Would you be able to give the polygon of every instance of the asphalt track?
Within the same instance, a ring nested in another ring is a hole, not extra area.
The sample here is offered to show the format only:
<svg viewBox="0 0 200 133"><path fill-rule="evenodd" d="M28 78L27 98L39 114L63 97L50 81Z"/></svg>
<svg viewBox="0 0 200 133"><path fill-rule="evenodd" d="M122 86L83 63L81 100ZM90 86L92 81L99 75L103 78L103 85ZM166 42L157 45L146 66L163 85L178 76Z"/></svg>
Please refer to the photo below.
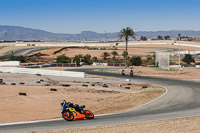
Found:
<svg viewBox="0 0 200 133"><path fill-rule="evenodd" d="M167 88L168 92L160 98L140 107L122 113L114 114L107 115L97 116L92 120L76 120L69 122L62 120L57 120L53 121L36 123L1 126L0 127L0 132L4 133L7 132L28 132L26 131L33 132L31 131L50 130L67 129L71 128L75 128L95 126L99 126L130 123L149 121L163 120L170 119L187 117L192 116L200 116L200 83L191 81L179 80L150 77L140 76L135 76L130 79L136 83L143 83L156 84ZM89 74L121 78L131 78L128 76L122 76L119 74L94 71L91 69L79 69L78 71L83 71Z"/></svg>

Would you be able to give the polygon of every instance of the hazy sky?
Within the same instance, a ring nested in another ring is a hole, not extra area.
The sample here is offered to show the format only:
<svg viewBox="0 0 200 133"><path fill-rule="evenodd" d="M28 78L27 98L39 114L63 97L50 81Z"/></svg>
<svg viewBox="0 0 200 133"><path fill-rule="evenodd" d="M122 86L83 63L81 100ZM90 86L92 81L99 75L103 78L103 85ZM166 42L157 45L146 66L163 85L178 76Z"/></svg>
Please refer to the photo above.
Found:
<svg viewBox="0 0 200 133"><path fill-rule="evenodd" d="M132 27L136 31L146 31L169 30L200 30L200 0L0 0L0 25L6 25L21 26L29 28L35 28L57 33L79 33L88 30L97 32L102 33L106 30L108 32L118 32L123 28L128 26Z"/></svg>

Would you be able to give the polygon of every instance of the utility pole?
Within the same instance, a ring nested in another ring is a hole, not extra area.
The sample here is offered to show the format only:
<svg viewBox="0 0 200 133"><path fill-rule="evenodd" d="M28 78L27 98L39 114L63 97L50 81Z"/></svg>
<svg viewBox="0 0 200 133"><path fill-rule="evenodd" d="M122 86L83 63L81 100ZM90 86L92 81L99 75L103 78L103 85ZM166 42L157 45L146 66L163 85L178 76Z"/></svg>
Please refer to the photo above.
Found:
<svg viewBox="0 0 200 133"><path fill-rule="evenodd" d="M180 63L180 42L181 38L180 40L181 34L178 34L179 46L179 74L181 74L180 69L181 68Z"/></svg>

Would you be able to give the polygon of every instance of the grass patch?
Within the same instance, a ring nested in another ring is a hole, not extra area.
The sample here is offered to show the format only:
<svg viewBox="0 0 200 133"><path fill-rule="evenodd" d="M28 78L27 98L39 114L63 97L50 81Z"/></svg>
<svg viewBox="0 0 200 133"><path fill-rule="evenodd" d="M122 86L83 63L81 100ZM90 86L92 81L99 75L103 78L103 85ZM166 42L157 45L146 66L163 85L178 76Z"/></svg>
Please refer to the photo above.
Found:
<svg viewBox="0 0 200 133"><path fill-rule="evenodd" d="M164 91L162 90L150 90L148 91L143 91L139 93L160 93Z"/></svg>
<svg viewBox="0 0 200 133"><path fill-rule="evenodd" d="M157 67L150 67L153 69L160 71L178 71L178 69L170 68L170 70Z"/></svg>

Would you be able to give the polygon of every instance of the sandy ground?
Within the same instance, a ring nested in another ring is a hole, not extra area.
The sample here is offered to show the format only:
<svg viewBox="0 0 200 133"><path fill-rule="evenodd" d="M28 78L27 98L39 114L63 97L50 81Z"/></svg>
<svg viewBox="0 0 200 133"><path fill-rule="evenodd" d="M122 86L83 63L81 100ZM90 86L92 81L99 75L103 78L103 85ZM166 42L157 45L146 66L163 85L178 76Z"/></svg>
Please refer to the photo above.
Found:
<svg viewBox="0 0 200 133"><path fill-rule="evenodd" d="M122 84L122 87L118 87L118 84L106 84L109 86L110 90L105 89L102 87L103 83L97 83L94 87L89 83L83 83L61 82L59 83L42 76L21 74L0 73L0 77L5 81L6 85L0 85L0 123L4 123L22 121L39 120L44 119L59 118L61 117L60 108L60 101L64 99L71 102L76 103L80 105L86 105L86 109L88 109L94 112L94 114L121 112L147 102L159 96L164 92L162 88L149 85L144 89L141 87L144 85L134 85L136 84L129 85L132 88L128 89L134 93L130 93L123 91L117 91L117 89L121 90L125 90L125 87L128 86L127 84ZM71 84L71 87L64 87L60 84ZM26 96L17 95L21 92L25 93L28 95ZM19 82L24 82L26 85L20 85ZM88 87L83 87L82 84L88 84ZM50 91L51 88L57 89L57 91ZM41 80L44 80L44 82L36 83ZM16 83L16 85L9 85L12 83ZM49 84L52 86L45 86L45 84ZM150 91L147 93L142 93L145 91ZM151 90L159 90L156 92Z"/></svg>
<svg viewBox="0 0 200 133"><path fill-rule="evenodd" d="M53 48L51 49L39 51L43 54L47 54L50 55L45 57L48 58L54 58L60 55L64 54L67 56L72 57L78 54L82 54L83 55L88 54L88 53L92 55L92 57L96 56L99 58L100 58L103 52L108 52L110 53L115 50L95 50L81 49L69 48L64 50L60 52L55 55L53 55L53 52L58 50L60 48ZM158 51L167 51L171 53L177 53L177 51L169 51L161 48L179 48L179 46L171 45L155 45L151 44L153 45L136 45L132 46L130 45L128 49L128 53L133 54L141 54L153 52ZM19 49L26 48L28 47L22 46L6 46L0 49L0 55L1 55L9 51ZM196 48L192 47L181 46L181 50L187 51L185 50L196 51L194 50L199 51L200 49L200 48ZM117 46L117 50L114 51L117 51L119 54L124 52L122 51L125 51L125 47L123 46ZM109 48L111 47L107 47L105 48ZM36 53L38 52L33 52ZM144 48L145 47L147 48Z"/></svg>
<svg viewBox="0 0 200 133"><path fill-rule="evenodd" d="M94 127L84 128L72 129L64 130L50 131L34 132L37 133L95 133L93 132L98 133L199 133L200 131L200 117L191 117L193 118L189 118L170 120L165 120L153 122L144 122L132 124L115 125L105 126Z"/></svg>
<svg viewBox="0 0 200 133"><path fill-rule="evenodd" d="M55 51L59 49L50 49L39 51L43 54L47 54L49 55L44 58L56 58L58 56L63 54L69 57L74 57L76 55L80 54L84 55L89 54L93 57L95 56L99 58L102 58L101 55L105 52L111 53L112 51L116 51L119 53L117 54L122 54L125 49L125 47L120 46L116 48L118 49L116 50L92 50L80 48L68 48L54 55L53 54L54 50ZM128 46L128 53L131 54L146 54L151 53L157 51L168 51L170 53L178 54L177 53L177 51L169 51L165 49L166 48L174 48L178 49L179 47L180 46L170 45L138 45L134 46ZM200 48L189 47L181 46L181 50L185 51L188 50L192 51L196 50L196 51L200 50ZM118 56L118 58L122 58L122 56ZM111 56L108 58L112 58L112 54ZM106 47L107 49L110 47Z"/></svg>

